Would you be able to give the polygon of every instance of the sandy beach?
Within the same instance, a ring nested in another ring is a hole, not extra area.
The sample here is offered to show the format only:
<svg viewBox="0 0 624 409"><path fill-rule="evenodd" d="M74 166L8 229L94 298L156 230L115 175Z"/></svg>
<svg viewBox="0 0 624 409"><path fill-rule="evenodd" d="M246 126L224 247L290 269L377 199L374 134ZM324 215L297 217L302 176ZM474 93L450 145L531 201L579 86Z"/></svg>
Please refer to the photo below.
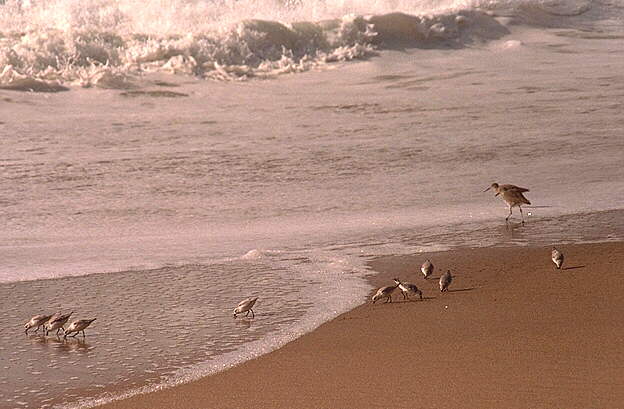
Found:
<svg viewBox="0 0 624 409"><path fill-rule="evenodd" d="M371 262L371 268L380 273L370 277L375 286L388 285L394 276L416 283L424 292L425 300L404 302L398 292L391 304L363 305L331 321L280 349L221 373L184 385L107 404L103 408L391 408L620 408L624 406L624 347L621 342L624 331L619 315L624 308L624 281L621 276L624 257L622 241L596 244L564 245L559 247L566 255L564 270L556 270L550 259L550 247L463 249L426 255L380 257ZM447 267L456 275L448 293L440 294L437 288L437 279ZM420 276L419 265L429 256L436 266L433 278L426 281Z"/></svg>
<svg viewBox="0 0 624 409"><path fill-rule="evenodd" d="M624 223L624 137L624 8L621 0L364 1L298 0L217 1L205 0L65 0L43 1L0 0L0 225L0 301L0 409L83 409L106 404L120 408L562 408L624 408L622 298ZM23 329L32 316L74 312L71 319L97 319L84 334L69 338ZM364 305L374 287L392 284L394 277L419 285L427 299L407 302L397 293L392 304ZM509 183L529 189L523 215L515 208L507 226L508 205L487 186ZM232 311L241 300L258 296L255 320L232 319ZM556 271L549 257L552 243L561 243L567 270ZM449 293L440 294L436 280L448 267L456 277ZM425 281L417 270L427 256L436 264L435 279Z"/></svg>

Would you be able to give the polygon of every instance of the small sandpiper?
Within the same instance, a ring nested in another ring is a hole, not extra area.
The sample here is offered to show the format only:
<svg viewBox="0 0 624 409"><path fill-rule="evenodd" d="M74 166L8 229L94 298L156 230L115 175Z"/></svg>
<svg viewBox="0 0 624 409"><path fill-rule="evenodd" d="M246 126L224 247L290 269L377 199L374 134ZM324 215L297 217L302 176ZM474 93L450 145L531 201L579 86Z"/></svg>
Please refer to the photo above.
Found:
<svg viewBox="0 0 624 409"><path fill-rule="evenodd" d="M386 298L386 303L391 302L392 302L392 294L398 286L398 284L394 285L396 286L385 286L378 289L376 293L372 298L372 302L373 304L377 301L383 298Z"/></svg>
<svg viewBox="0 0 624 409"><path fill-rule="evenodd" d="M449 287L453 279L450 270L447 270L447 272L443 274L440 278L439 283L441 293L442 292L448 291L448 287Z"/></svg>
<svg viewBox="0 0 624 409"><path fill-rule="evenodd" d="M557 269L561 269L562 266L564 261L564 256L562 252L557 249L558 248L553 247L551 254L551 258L555 265L556 265Z"/></svg>
<svg viewBox="0 0 624 409"><path fill-rule="evenodd" d="M73 311L68 314L62 315L57 313L50 318L46 325L46 336L50 331L57 330L56 335L58 336L59 332L62 328L64 332L64 326L67 322L73 313Z"/></svg>
<svg viewBox="0 0 624 409"><path fill-rule="evenodd" d="M409 283L403 283L397 278L395 278L394 281L398 286L398 287L402 293L404 300L409 299L409 295L412 294L417 295L419 296L421 301L423 299L422 292L415 284Z"/></svg>
<svg viewBox="0 0 624 409"><path fill-rule="evenodd" d="M259 297L255 297L253 298L248 298L240 302L236 308L234 310L234 318L237 318L237 314L247 313L245 314L246 318L249 314L250 311L252 315L252 318L256 318L254 312L252 308L256 302L258 298Z"/></svg>
<svg viewBox="0 0 624 409"><path fill-rule="evenodd" d="M431 261L427 259L422 265L421 267L421 271L423 274L425 279L426 279L432 274L434 270L434 266L431 262Z"/></svg>
<svg viewBox="0 0 624 409"><path fill-rule="evenodd" d="M64 339L66 339L68 335L75 331L75 334L71 337L74 337L82 331L83 337L85 337L85 333L84 331L90 324L96 320L96 318L91 319L85 319L79 320L72 322L66 330L64 330Z"/></svg>
<svg viewBox="0 0 624 409"><path fill-rule="evenodd" d="M42 315L37 315L32 317L25 325L24 323L25 333L28 334L28 330L33 327L37 327L36 328L34 332L38 332L39 328L45 325L45 323L53 316L51 315L46 315L40 314Z"/></svg>

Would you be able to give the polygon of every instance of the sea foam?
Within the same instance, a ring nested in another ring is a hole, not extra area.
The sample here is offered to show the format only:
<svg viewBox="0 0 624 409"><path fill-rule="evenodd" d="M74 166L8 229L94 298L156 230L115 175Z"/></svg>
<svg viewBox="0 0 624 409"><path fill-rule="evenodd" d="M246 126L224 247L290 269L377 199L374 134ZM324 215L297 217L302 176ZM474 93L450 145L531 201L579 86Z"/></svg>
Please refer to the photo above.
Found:
<svg viewBox="0 0 624 409"><path fill-rule="evenodd" d="M477 41L496 39L508 33L507 29L497 21L493 13L480 10L478 2L416 2L377 2L372 6L363 2L278 2L268 1L244 2L152 1L147 4L135 1L65 0L26 3L15 0L8 0L0 9L0 69L11 73L0 77L0 87L11 89L26 89L36 91L58 91L67 86L126 88L133 84L129 77L152 72L159 72L221 80L236 80L306 71L329 63L367 58L375 54L377 49L403 47L436 48L456 48Z"/></svg>

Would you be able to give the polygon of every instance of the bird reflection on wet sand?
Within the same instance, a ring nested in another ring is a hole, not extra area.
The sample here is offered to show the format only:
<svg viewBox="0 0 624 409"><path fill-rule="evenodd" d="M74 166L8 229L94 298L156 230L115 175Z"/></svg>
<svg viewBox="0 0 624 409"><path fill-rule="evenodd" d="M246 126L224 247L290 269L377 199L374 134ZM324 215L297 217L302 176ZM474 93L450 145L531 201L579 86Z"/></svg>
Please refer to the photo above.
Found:
<svg viewBox="0 0 624 409"><path fill-rule="evenodd" d="M78 338L78 337L65 340L59 337L46 337L42 335L30 334L29 333L28 338L34 346L37 346L43 349L52 348L55 352L62 353L68 353L75 352L86 353L96 348L82 338Z"/></svg>

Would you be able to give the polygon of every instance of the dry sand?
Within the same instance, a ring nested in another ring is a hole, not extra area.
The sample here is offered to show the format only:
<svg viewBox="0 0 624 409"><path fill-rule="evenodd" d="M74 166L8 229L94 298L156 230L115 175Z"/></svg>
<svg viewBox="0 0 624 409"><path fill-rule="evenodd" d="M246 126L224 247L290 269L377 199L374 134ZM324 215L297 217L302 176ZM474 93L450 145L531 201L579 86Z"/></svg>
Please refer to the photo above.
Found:
<svg viewBox="0 0 624 409"><path fill-rule="evenodd" d="M393 303L360 306L276 351L221 373L184 385L108 404L106 408L503 408L602 408L624 408L624 242L560 246L566 255L565 270L557 271L550 259L550 248L501 248L465 249L428 255L437 267L432 279L425 281L418 270L425 255L379 258L370 265L381 273L370 278L375 285L389 285L394 276L416 283L424 290L426 300L403 302L401 295L395 292ZM439 294L436 278L448 267L456 276L449 293Z"/></svg>

